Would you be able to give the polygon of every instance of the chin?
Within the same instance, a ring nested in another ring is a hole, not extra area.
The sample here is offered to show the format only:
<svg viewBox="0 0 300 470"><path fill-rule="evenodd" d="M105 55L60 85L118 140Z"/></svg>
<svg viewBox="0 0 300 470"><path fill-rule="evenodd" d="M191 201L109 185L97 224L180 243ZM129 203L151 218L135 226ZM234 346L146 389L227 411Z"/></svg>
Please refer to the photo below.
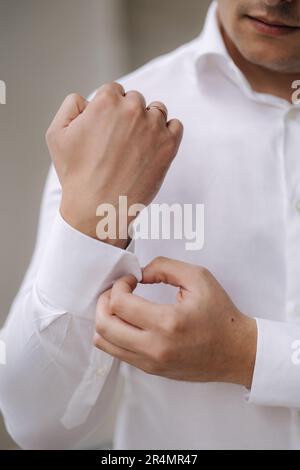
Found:
<svg viewBox="0 0 300 470"><path fill-rule="evenodd" d="M268 51L266 46L261 46L259 50L255 50L251 51L247 50L243 51L243 50L240 51L246 60L249 62L262 67L269 70L280 73L300 73L300 62L299 58L296 59L286 55L286 51L282 51L281 55L279 50L274 50L273 54L270 46Z"/></svg>

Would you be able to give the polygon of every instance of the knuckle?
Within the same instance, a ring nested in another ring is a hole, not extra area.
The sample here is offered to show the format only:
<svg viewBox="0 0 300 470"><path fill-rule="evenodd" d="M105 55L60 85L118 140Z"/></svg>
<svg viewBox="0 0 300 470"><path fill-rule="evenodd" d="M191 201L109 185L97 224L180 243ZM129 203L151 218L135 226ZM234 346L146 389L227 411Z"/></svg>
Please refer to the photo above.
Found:
<svg viewBox="0 0 300 470"><path fill-rule="evenodd" d="M79 95L76 93L69 93L71 94L67 95L66 100L71 101L75 101L77 99Z"/></svg>
<svg viewBox="0 0 300 470"><path fill-rule="evenodd" d="M210 275L210 274L209 270L205 267L203 266L199 266L195 269L197 269L198 276L203 279L203 278L207 279Z"/></svg>
<svg viewBox="0 0 300 470"><path fill-rule="evenodd" d="M118 312L122 306L122 296L119 294L113 294L110 303L110 308L111 312Z"/></svg>
<svg viewBox="0 0 300 470"><path fill-rule="evenodd" d="M116 81L114 81L110 84L112 88L123 93L124 92L124 88L122 84Z"/></svg>
<svg viewBox="0 0 300 470"><path fill-rule="evenodd" d="M163 256L159 256L155 258L150 264L150 266L154 268L160 266L160 267L164 265L167 261L168 258Z"/></svg>
<svg viewBox="0 0 300 470"><path fill-rule="evenodd" d="M130 97L135 99L139 101L144 101L145 99L143 94L136 90L131 90L127 93L127 97L130 98Z"/></svg>
<svg viewBox="0 0 300 470"><path fill-rule="evenodd" d="M107 332L107 327L105 323L102 319L100 316L100 318L98 317L96 324L96 331L98 334L102 336L106 336Z"/></svg>
<svg viewBox="0 0 300 470"><path fill-rule="evenodd" d="M157 276L156 275L159 275L159 282L163 282L165 277L164 270L165 267L168 261L168 258L162 256L158 256L160 257L157 257L150 262L147 268L147 269Z"/></svg>
<svg viewBox="0 0 300 470"><path fill-rule="evenodd" d="M141 104L134 100L128 100L126 104L126 115L131 119L133 119L140 118L143 112L143 108L142 108Z"/></svg>
<svg viewBox="0 0 300 470"><path fill-rule="evenodd" d="M145 99L144 95L139 91L135 90L133 90L137 97L140 97L138 98L144 101Z"/></svg>
<svg viewBox="0 0 300 470"><path fill-rule="evenodd" d="M176 127L176 132L175 132L177 136L181 134L184 130L184 126L182 122L178 119L174 119L173 121L177 128Z"/></svg>
<svg viewBox="0 0 300 470"><path fill-rule="evenodd" d="M76 93L71 93L68 95L67 96L65 100L65 104L74 103L76 103L78 101L79 97L80 96Z"/></svg>
<svg viewBox="0 0 300 470"><path fill-rule="evenodd" d="M182 317L179 313L175 312L170 313L172 314L166 314L162 321L162 326L165 333L169 336L173 336L182 332L183 328L183 322Z"/></svg>
<svg viewBox="0 0 300 470"><path fill-rule="evenodd" d="M111 93L113 89L113 85L114 84L106 82L108 83L104 83L98 90L95 96L107 93Z"/></svg>
<svg viewBox="0 0 300 470"><path fill-rule="evenodd" d="M45 136L47 144L51 145L55 140L56 134L53 128L50 126L47 130Z"/></svg>
<svg viewBox="0 0 300 470"><path fill-rule="evenodd" d="M99 108L106 108L111 106L114 102L114 100L112 94L107 90L105 90L95 98L95 103L98 107Z"/></svg>
<svg viewBox="0 0 300 470"><path fill-rule="evenodd" d="M154 366L156 370L160 368L163 364L168 363L172 357L172 352L170 348L164 344L160 345L157 345L153 350L151 354L152 361L154 361L153 368Z"/></svg>
<svg viewBox="0 0 300 470"><path fill-rule="evenodd" d="M107 352L107 348L104 341L103 341L102 337L96 334L94 337L93 341L93 345L98 349L104 352Z"/></svg>
<svg viewBox="0 0 300 470"><path fill-rule="evenodd" d="M99 90L96 94L95 99L94 97L94 102L97 106L102 108L104 107L108 107L115 103L116 101L116 95L115 93L113 84L104 84Z"/></svg>
<svg viewBox="0 0 300 470"><path fill-rule="evenodd" d="M100 346L99 345L99 336L96 332L93 337L93 345L96 347Z"/></svg>
<svg viewBox="0 0 300 470"><path fill-rule="evenodd" d="M173 157L175 153L177 148L177 140L176 136L172 135L171 135L167 141L165 145L165 151L167 155Z"/></svg>

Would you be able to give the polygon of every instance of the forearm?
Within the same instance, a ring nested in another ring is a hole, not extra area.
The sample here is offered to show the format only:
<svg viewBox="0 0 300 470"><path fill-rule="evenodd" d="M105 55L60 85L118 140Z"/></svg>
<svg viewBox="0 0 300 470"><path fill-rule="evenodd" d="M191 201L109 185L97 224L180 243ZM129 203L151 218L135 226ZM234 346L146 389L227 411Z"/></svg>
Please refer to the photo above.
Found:
<svg viewBox="0 0 300 470"><path fill-rule="evenodd" d="M0 407L5 417L8 428L15 440L24 448L67 448L74 445L101 423L113 397L118 371L118 361L93 347L93 341L95 320L94 315L97 298L106 285L114 280L113 267L113 255L103 265L102 272L99 258L97 268L101 278L96 273L97 256L94 257L94 264L86 265L87 260L76 260L76 253L73 260L79 272L79 277L73 276L71 270L68 277L66 270L73 266L67 266L68 252L64 263L59 269L59 262L54 263L57 271L53 272L46 255L36 276L19 295L13 307L1 337L6 346L7 365L0 368ZM89 268L99 282L97 286L91 282L90 291L86 288L89 281L88 272ZM62 276L67 276L63 290L61 284ZM126 270L126 266L116 268L116 277L120 269ZM75 249L70 240L69 248ZM51 278L51 274L56 275L55 280Z"/></svg>
<svg viewBox="0 0 300 470"><path fill-rule="evenodd" d="M1 334L7 350L7 366L0 366L0 405L9 430L16 441L26 448L39 448L47 446L70 447L101 422L105 411L108 407L114 387L119 363L93 347L93 341L96 303L99 295L123 273L133 272L139 277L140 271L136 257L132 253L112 247L83 235L66 224L59 215L60 189L56 176L52 171L46 187L41 213L38 241L30 267ZM90 408L84 406L88 401Z"/></svg>

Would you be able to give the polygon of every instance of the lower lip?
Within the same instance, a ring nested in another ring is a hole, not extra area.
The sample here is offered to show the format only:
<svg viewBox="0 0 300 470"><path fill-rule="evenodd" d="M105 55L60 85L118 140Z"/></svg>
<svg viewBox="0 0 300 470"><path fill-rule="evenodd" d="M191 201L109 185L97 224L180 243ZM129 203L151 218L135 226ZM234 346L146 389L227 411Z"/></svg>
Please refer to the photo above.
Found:
<svg viewBox="0 0 300 470"><path fill-rule="evenodd" d="M296 32L299 31L299 28L287 27L288 26L271 25L267 24L261 21L251 17L248 17L248 19L252 24L257 31L263 34L271 36L282 36L291 34Z"/></svg>

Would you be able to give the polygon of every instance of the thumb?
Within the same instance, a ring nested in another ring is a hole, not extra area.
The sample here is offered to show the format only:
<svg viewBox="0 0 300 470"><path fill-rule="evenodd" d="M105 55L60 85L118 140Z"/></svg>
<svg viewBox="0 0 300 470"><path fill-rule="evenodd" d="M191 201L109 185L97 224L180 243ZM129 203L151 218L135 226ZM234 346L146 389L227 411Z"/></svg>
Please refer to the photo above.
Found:
<svg viewBox="0 0 300 470"><path fill-rule="evenodd" d="M181 287L190 291L197 283L197 278L196 274L197 266L179 261L163 257L158 257L152 261L149 265L144 268L142 283L146 284L165 283L177 287Z"/></svg>
<svg viewBox="0 0 300 470"><path fill-rule="evenodd" d="M176 146L176 152L177 152L181 143L183 137L184 129L183 124L177 119L173 119L168 122L167 126L170 132L173 136L175 138Z"/></svg>
<svg viewBox="0 0 300 470"><path fill-rule="evenodd" d="M71 122L75 120L86 108L88 106L89 102L81 96L75 93L74 93L67 96L62 104L55 117L51 125L52 129L61 129L68 126Z"/></svg>

